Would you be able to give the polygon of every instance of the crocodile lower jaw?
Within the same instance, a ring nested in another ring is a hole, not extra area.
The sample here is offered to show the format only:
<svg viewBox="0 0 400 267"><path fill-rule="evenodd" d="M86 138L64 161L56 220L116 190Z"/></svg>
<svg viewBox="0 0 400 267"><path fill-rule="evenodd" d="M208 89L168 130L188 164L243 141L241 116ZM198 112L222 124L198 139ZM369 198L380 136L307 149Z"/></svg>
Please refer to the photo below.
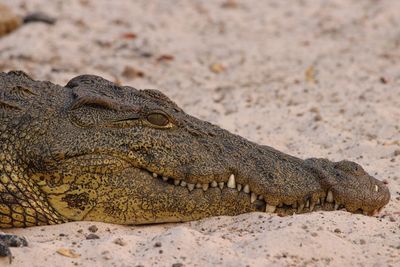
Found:
<svg viewBox="0 0 400 267"><path fill-rule="evenodd" d="M196 183L198 184L189 183L183 180L173 178L160 175L154 172L151 172L145 169L141 169L148 173L151 177L171 186L183 187L187 189L189 194L196 190L201 190L205 192L208 190L213 188L221 190L230 190L234 193L239 194L246 194L249 199L249 204L255 204L258 210L268 213L275 213L282 216L318 211L347 210L345 205L339 204L335 199L335 197L331 190L327 190L318 200L314 202L310 198L303 202L298 202L291 204L280 203L279 205L271 205L266 202L267 197L256 193L252 191L248 184L243 185L236 182L234 174L231 174L227 182L219 182L213 181L210 183L204 184ZM359 210L349 212L360 214L369 215L374 215L380 211L379 209L369 212L358 209Z"/></svg>
<svg viewBox="0 0 400 267"><path fill-rule="evenodd" d="M187 194L194 194L199 190L206 192L209 190L216 190L213 192L229 192L243 199L248 198L248 204L255 207L255 210L271 213L275 213L282 216L323 210L327 211L338 210L346 210L353 213L361 213L367 215L374 215L380 211L380 209L364 211L363 209L351 210L341 203L337 202L334 192L328 189L325 191L321 190L317 196L312 197L302 196L298 196L289 201L285 201L279 200L274 202L275 206L267 203L266 199L280 199L277 197L272 197L269 195L260 194L252 190L249 184L239 184L234 174L232 174L222 182L213 181L205 184L197 183L190 183L182 179L177 179L158 174L147 169L141 166L138 166L133 162L128 161L122 156L102 154L102 158L99 160L91 154L86 154L75 157L71 157L71 160L77 162L84 160L80 165L85 164L88 159L95 167L98 164L104 164L104 157L106 157L108 164L113 165L130 166L143 172L147 179L154 179L166 186L178 187L187 189ZM58 162L58 166L65 164L72 164L68 159L62 163Z"/></svg>

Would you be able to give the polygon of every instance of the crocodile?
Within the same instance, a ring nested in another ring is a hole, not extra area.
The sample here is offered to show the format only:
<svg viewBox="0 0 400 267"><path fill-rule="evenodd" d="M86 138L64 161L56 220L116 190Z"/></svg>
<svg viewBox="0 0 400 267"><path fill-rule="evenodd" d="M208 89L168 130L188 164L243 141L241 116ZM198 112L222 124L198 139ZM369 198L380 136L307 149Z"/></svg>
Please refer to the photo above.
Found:
<svg viewBox="0 0 400 267"><path fill-rule="evenodd" d="M121 86L98 76L83 75L73 78L63 87L47 81L35 81L22 71L11 71L0 75L0 228L37 226L84 220L121 224L143 224L190 221L213 216L228 215L232 216L248 212L259 211L284 215L322 210L346 210L353 213L376 214L389 202L390 194L385 183L371 176L357 163L346 160L334 162L324 158L301 159L281 152L271 147L254 143L208 122L196 118L186 113L175 103L160 91L152 89L139 90L128 86ZM4 234L1 240L3 255L10 255L8 244L26 245L26 241L15 242L16 237Z"/></svg>

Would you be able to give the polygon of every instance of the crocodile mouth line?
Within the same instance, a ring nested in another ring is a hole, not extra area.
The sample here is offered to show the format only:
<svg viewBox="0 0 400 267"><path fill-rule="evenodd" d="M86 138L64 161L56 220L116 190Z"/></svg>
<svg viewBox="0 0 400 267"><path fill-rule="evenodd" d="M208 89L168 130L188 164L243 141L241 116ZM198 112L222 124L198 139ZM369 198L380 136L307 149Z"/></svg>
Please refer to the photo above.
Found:
<svg viewBox="0 0 400 267"><path fill-rule="evenodd" d="M239 193L247 194L249 199L249 204L256 204L257 210L269 213L275 213L282 216L318 211L347 210L345 205L341 204L335 200L334 193L330 190L325 191L316 201L312 201L311 196L305 201L292 204L281 203L277 205L272 205L266 202L267 197L253 192L248 184L241 184L236 182L235 175L231 174L227 182L219 182L213 181L210 183L203 184L199 183L189 183L181 179L177 179L161 175L146 169L141 169L154 179L158 179L159 181L173 186L186 188L190 194L195 190L201 190L205 192L213 187L221 190L235 190ZM379 212L382 208L371 211L373 212L364 211L360 208L355 211L352 211L352 213L368 215L374 215Z"/></svg>
<svg viewBox="0 0 400 267"><path fill-rule="evenodd" d="M226 181L217 182L216 180L209 183L190 183L184 180L162 175L137 165L133 162L128 160L122 156L117 154L112 155L100 153L104 156L107 156L110 162L116 160L120 162L125 162L127 167L133 167L145 172L150 177L166 184L178 187L182 187L187 189L189 194L196 190L202 190L205 192L210 189L216 188L221 190L236 190L237 193L242 193L247 195L249 199L249 205L255 205L256 210L268 213L275 213L282 216L317 211L323 211L344 210L353 213L373 216L380 212L383 207L371 211L367 211L360 208L356 210L347 210L345 205L338 202L335 197L335 193L329 188L327 190L318 192L318 197L309 196L304 198L300 197L301 201L291 201L290 203L280 200L278 205L269 203L265 200L272 199L265 195L256 193L251 189L249 184L239 184L233 172ZM68 158L75 160L93 156L93 154L85 154L78 156ZM99 165L103 164L103 159L100 159ZM375 184L375 192L379 189Z"/></svg>

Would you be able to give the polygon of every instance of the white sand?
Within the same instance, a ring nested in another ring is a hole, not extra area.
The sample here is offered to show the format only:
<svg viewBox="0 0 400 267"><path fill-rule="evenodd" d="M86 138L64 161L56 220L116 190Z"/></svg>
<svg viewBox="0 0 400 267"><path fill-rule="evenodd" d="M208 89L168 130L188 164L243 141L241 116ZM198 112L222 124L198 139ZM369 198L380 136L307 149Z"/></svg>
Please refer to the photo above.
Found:
<svg viewBox="0 0 400 267"><path fill-rule="evenodd" d="M84 0L79 1L3 0L19 14L40 10L59 18L56 25L30 24L0 39L0 70L23 69L35 78L64 84L75 75L90 73L139 88L160 88L189 113L217 124L256 142L269 145L298 157L327 157L332 160L350 159L359 162L366 170L380 179L386 179L392 194L392 202L375 218L338 211L281 217L258 213L229 217L212 218L190 223L132 227L86 222L72 223L54 226L6 230L27 237L30 247L12 249L14 256L13 266L171 266L176 262L188 266L343 266L400 266L400 155L394 156L400 149L400 1L324 1L230 1L238 4L222 5L227 1L148 1L128 1ZM70 258L56 253L61 248L72 249L81 256ZM86 240L91 225L97 225L100 239ZM174 60L156 60L162 55L172 55ZM7 260L1 259L0 266L7 266ZM124 71L133 67L138 73ZM122 240L119 245L114 243L117 238Z"/></svg>

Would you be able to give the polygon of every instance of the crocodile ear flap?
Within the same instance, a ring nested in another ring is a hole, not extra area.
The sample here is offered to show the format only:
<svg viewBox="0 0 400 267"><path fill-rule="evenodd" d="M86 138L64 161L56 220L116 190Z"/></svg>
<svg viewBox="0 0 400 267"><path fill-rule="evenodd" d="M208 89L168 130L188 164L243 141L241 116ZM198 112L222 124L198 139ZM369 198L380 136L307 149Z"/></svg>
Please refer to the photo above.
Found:
<svg viewBox="0 0 400 267"><path fill-rule="evenodd" d="M111 82L104 79L98 76L90 75L81 75L70 80L65 87L72 89L73 102L70 107L71 110L77 109L84 106L89 106L118 111L125 111L137 113L140 111L139 107L125 101L126 96L124 90L120 87Z"/></svg>

